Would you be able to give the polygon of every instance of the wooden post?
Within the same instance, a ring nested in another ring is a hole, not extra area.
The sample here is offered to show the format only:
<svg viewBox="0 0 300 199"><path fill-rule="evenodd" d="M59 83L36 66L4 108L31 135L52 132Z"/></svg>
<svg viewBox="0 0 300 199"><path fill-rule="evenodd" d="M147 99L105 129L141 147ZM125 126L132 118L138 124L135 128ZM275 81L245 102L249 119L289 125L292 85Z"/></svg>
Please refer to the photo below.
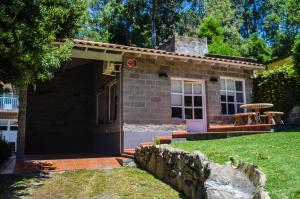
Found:
<svg viewBox="0 0 300 199"><path fill-rule="evenodd" d="M27 85L26 85L19 87L19 104L18 123L17 144L17 148L16 157L18 159L24 159L25 149L25 140L26 122L26 118L27 100Z"/></svg>

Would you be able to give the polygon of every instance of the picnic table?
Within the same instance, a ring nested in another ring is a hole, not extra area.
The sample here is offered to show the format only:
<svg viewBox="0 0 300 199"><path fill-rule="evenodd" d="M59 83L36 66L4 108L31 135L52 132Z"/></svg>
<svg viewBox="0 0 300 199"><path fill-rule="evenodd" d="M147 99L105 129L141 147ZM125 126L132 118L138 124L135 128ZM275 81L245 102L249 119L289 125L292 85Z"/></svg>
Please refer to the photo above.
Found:
<svg viewBox="0 0 300 199"><path fill-rule="evenodd" d="M279 124L284 124L283 120L281 119L281 115L285 115L284 114L283 112L273 111L268 111L263 113L266 115L267 115L269 125L270 124L274 124L272 125Z"/></svg>
<svg viewBox="0 0 300 199"><path fill-rule="evenodd" d="M259 124L261 123L260 114L260 110L262 109L269 108L273 107L273 104L269 103L253 103L249 104L244 104L240 106L241 108L245 109L249 109L254 110L255 114L256 113L254 121L254 124Z"/></svg>

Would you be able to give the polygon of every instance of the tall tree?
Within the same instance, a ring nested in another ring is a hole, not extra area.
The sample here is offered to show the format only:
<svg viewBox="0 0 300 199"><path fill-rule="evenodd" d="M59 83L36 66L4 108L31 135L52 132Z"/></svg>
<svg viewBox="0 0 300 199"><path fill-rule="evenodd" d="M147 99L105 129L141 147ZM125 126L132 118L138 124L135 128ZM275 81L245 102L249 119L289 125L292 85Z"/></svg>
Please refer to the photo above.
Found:
<svg viewBox="0 0 300 199"><path fill-rule="evenodd" d="M61 62L69 58L72 46L71 42L67 41L57 45L53 45L52 41L61 40L67 38L72 38L80 28L85 19L86 7L85 0L46 0L42 1L34 0L25 1L19 0L7 0L0 3L0 60L1 64L0 73L0 79L6 82L16 83L20 88L19 125L18 136L17 141L18 145L17 152L17 157L22 158L24 154L25 138L26 105L27 89L27 85L30 83L51 78L53 75L53 71L59 67Z"/></svg>

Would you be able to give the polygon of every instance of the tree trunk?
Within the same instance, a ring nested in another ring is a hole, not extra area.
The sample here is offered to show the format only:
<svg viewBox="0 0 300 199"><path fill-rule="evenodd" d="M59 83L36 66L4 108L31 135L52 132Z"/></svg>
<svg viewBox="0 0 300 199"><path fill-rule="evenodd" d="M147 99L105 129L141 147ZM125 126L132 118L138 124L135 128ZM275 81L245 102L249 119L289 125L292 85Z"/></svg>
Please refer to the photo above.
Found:
<svg viewBox="0 0 300 199"><path fill-rule="evenodd" d="M24 158L25 150L25 138L26 122L26 118L27 100L27 85L23 86L22 85L19 89L19 104L18 123L17 144L17 149L16 158L18 159L22 159Z"/></svg>
<svg viewBox="0 0 300 199"><path fill-rule="evenodd" d="M151 33L152 39L152 48L155 48L156 46L157 40L156 25L156 8L157 4L156 0L153 1L152 17L152 29Z"/></svg>

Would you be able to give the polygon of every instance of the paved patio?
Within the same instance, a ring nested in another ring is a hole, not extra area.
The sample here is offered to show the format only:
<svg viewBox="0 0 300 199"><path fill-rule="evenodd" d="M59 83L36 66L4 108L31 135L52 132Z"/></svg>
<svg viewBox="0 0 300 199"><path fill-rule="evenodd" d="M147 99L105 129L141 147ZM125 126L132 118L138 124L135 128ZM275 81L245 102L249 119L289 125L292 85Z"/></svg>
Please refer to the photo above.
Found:
<svg viewBox="0 0 300 199"><path fill-rule="evenodd" d="M0 169L0 174L16 174L37 173L47 173L52 172L72 170L91 169L95 169L112 168L121 167L120 160L125 159L121 157L104 156L93 154L68 154L66 155L29 155L25 157L25 160L16 160L15 155L11 156L10 159L3 164Z"/></svg>

